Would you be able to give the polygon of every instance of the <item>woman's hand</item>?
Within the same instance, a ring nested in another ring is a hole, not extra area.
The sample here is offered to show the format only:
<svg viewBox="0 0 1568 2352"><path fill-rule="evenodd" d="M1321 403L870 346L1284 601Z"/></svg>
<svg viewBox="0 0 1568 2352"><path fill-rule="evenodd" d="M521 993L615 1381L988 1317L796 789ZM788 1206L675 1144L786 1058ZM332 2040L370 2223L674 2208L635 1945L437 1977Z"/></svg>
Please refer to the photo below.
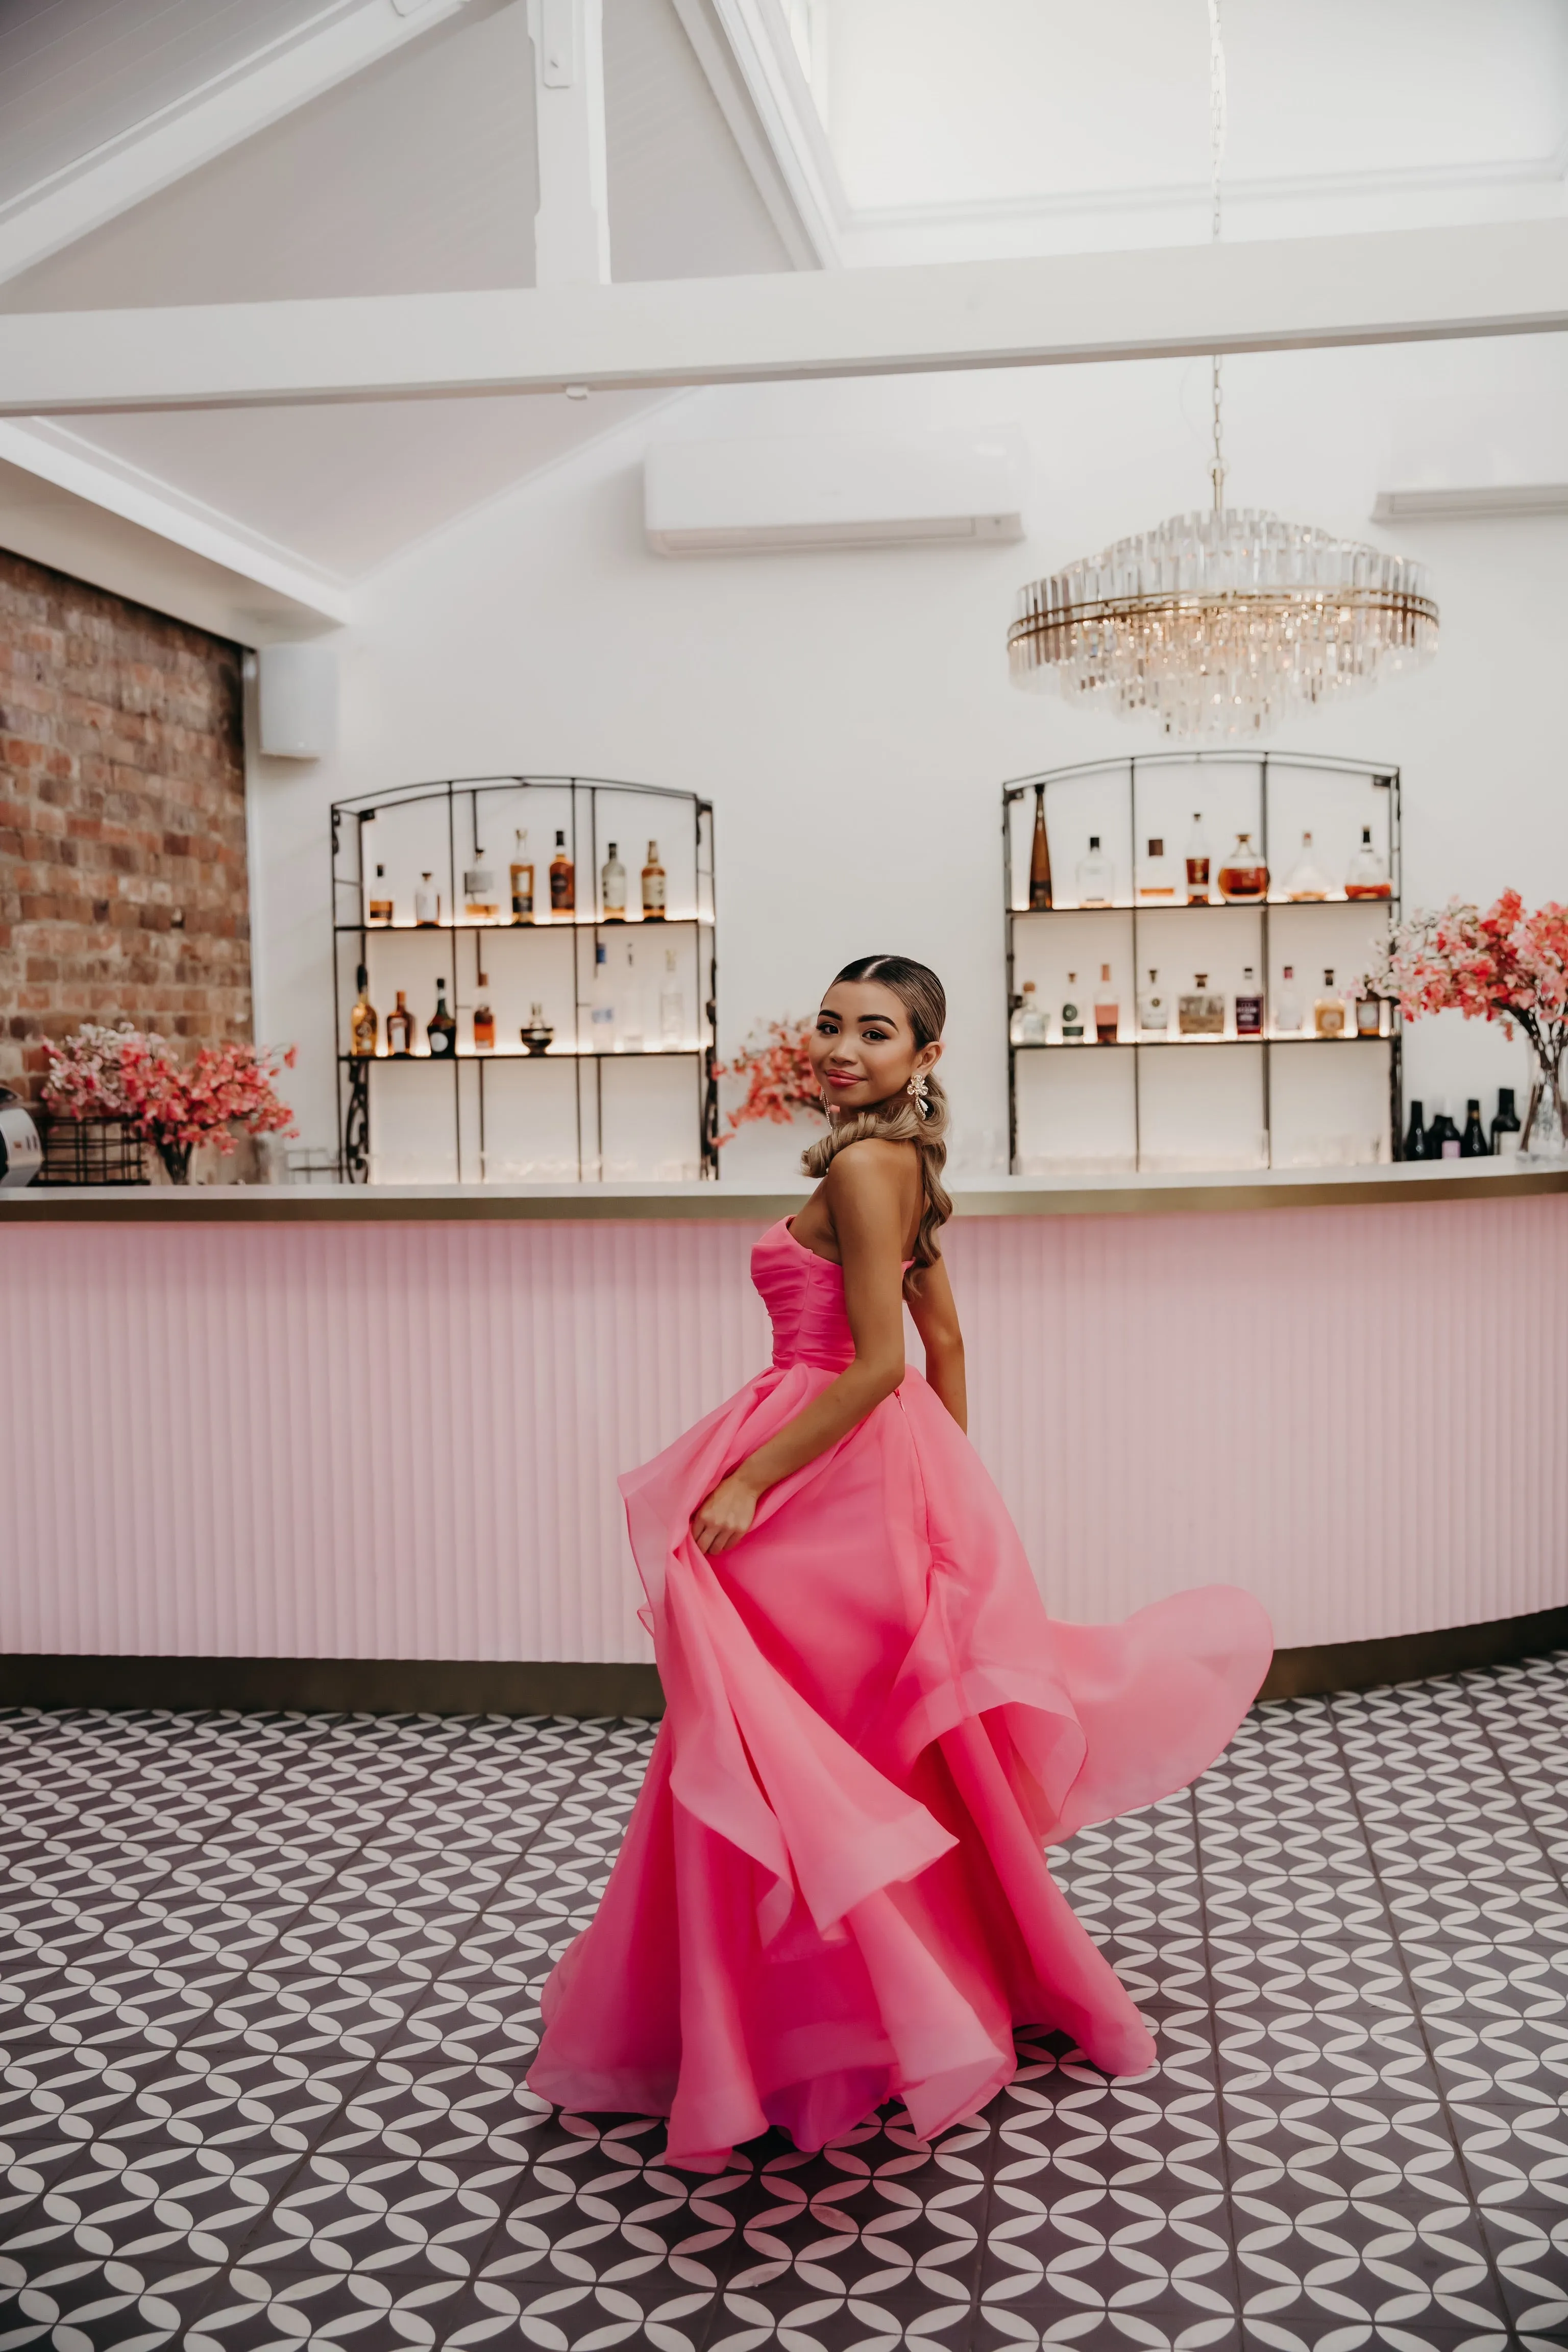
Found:
<svg viewBox="0 0 1568 2352"><path fill-rule="evenodd" d="M730 1548L752 1528L759 1498L757 1490L739 1474L732 1474L721 1482L692 1516L689 1527L698 1548L710 1557Z"/></svg>

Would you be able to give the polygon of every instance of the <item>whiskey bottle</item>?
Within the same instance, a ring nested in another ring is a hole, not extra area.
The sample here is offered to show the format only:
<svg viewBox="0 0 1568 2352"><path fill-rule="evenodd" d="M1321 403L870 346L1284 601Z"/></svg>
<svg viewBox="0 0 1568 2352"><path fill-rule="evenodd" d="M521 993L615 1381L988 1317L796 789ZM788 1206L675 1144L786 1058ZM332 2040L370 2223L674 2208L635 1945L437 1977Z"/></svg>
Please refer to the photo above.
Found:
<svg viewBox="0 0 1568 2352"><path fill-rule="evenodd" d="M1510 1087L1499 1087L1498 1110L1490 1127L1490 1150L1493 1156L1510 1156L1520 1150L1521 1124L1515 1107L1515 1090Z"/></svg>
<svg viewBox="0 0 1568 2352"><path fill-rule="evenodd" d="M1237 992L1235 1005L1237 1036L1241 1037L1258 1037L1262 1035L1264 1024L1264 996L1257 983L1254 967L1244 967L1242 988Z"/></svg>
<svg viewBox="0 0 1568 2352"><path fill-rule="evenodd" d="M641 901L644 920L664 920L667 915L667 876L659 858L657 842L650 839L647 862L641 873Z"/></svg>
<svg viewBox="0 0 1568 2352"><path fill-rule="evenodd" d="M1107 963L1102 963L1100 987L1097 992L1094 1008L1096 1038L1099 1043L1118 1043L1120 1027L1120 1006L1111 988L1111 967Z"/></svg>
<svg viewBox="0 0 1568 2352"><path fill-rule="evenodd" d="M626 871L618 856L617 845L613 840L609 845L608 856L601 870L601 900L604 920L607 922L625 922L626 908Z"/></svg>
<svg viewBox="0 0 1568 2352"><path fill-rule="evenodd" d="M1323 992L1315 1002L1313 1011L1314 1034L1321 1038L1331 1039L1343 1037L1346 1024L1344 1001L1335 989L1333 968L1324 968Z"/></svg>
<svg viewBox="0 0 1568 2352"><path fill-rule="evenodd" d="M1052 908L1052 880L1047 834L1045 814L1045 785L1037 783L1035 789L1036 807L1030 856L1027 905L1030 911L1047 911Z"/></svg>
<svg viewBox="0 0 1568 2352"><path fill-rule="evenodd" d="M1023 983L1014 1025L1014 1043L1025 1046L1042 1045L1047 1042L1047 1020L1034 981L1027 981Z"/></svg>
<svg viewBox="0 0 1568 2352"><path fill-rule="evenodd" d="M1331 894L1331 884L1316 865L1313 856L1313 835L1309 830L1302 833L1300 855L1287 876L1284 886L1284 896L1292 901L1313 902L1327 900Z"/></svg>
<svg viewBox="0 0 1568 2352"><path fill-rule="evenodd" d="M362 964L357 969L356 979L358 996L351 1015L351 1052L355 1055L373 1055L376 1053L379 1024L377 1014L368 1000L368 976L366 967Z"/></svg>
<svg viewBox="0 0 1568 2352"><path fill-rule="evenodd" d="M1079 862L1077 872L1079 903L1084 906L1108 906L1112 902L1113 871L1110 858L1101 851L1101 836L1094 835L1089 837L1088 855Z"/></svg>
<svg viewBox="0 0 1568 2352"><path fill-rule="evenodd" d="M436 982L437 997L436 1009L427 1025L427 1037L430 1055L434 1057L452 1058L456 1052L456 1021L445 1003L445 980L438 977Z"/></svg>
<svg viewBox="0 0 1568 2352"><path fill-rule="evenodd" d="M1069 971L1068 977L1068 996L1062 1008L1062 1034L1065 1042L1082 1042L1084 1038L1084 1024L1082 1013L1076 1002L1077 981L1076 972Z"/></svg>
<svg viewBox="0 0 1568 2352"><path fill-rule="evenodd" d="M1401 1158L1406 1161L1419 1161L1425 1158L1425 1135L1424 1105L1420 1099L1415 1098L1411 1101L1409 1119L1401 1151Z"/></svg>
<svg viewBox="0 0 1568 2352"><path fill-rule="evenodd" d="M1393 894L1387 866L1373 849L1371 826L1363 826L1361 845L1352 857L1347 873L1345 889L1347 899L1386 899Z"/></svg>
<svg viewBox="0 0 1568 2352"><path fill-rule="evenodd" d="M1467 1159L1489 1156L1486 1134L1481 1123L1479 1098L1468 1098L1466 1121L1460 1141L1460 1157Z"/></svg>
<svg viewBox="0 0 1568 2352"><path fill-rule="evenodd" d="M1168 1033L1170 1014L1169 1000L1159 991L1157 969L1150 969L1148 989L1138 997L1136 1008L1139 1026L1144 1031L1153 1033Z"/></svg>
<svg viewBox="0 0 1568 2352"><path fill-rule="evenodd" d="M390 1056L405 1057L413 1053L414 1018L406 1005L405 990L396 991L395 1007L387 1017L387 1050Z"/></svg>
<svg viewBox="0 0 1568 2352"><path fill-rule="evenodd" d="M1186 898L1188 904L1208 904L1210 894L1210 854L1200 812L1194 813L1185 852Z"/></svg>
<svg viewBox="0 0 1568 2352"><path fill-rule="evenodd" d="M525 828L517 828L515 837L514 856L510 868L511 915L513 923L531 923L534 918L534 867L527 854L527 834Z"/></svg>
<svg viewBox="0 0 1568 2352"><path fill-rule="evenodd" d="M564 830L557 830L554 854L549 870L551 909L552 916L572 915L574 911L574 869L573 862L566 853Z"/></svg>
<svg viewBox="0 0 1568 2352"><path fill-rule="evenodd" d="M1302 1028L1304 1017L1303 1001L1295 980L1293 964L1283 966L1281 985L1275 998L1274 1008L1274 1026L1276 1034L1296 1034Z"/></svg>
<svg viewBox="0 0 1568 2352"><path fill-rule="evenodd" d="M1378 1038L1382 1032L1382 1000L1374 995L1363 993L1357 996L1354 1006L1354 1022L1355 1034L1362 1038Z"/></svg>
<svg viewBox="0 0 1568 2352"><path fill-rule="evenodd" d="M465 918L471 922L492 922L499 919L500 908L495 873L484 864L484 850L476 843L475 865L464 874Z"/></svg>
<svg viewBox="0 0 1568 2352"><path fill-rule="evenodd" d="M658 1000L660 1046L666 1049L678 1049L685 1043L686 1030L683 993L679 986L674 950L667 949L665 952L665 965Z"/></svg>
<svg viewBox="0 0 1568 2352"><path fill-rule="evenodd" d="M1140 899L1155 903L1174 903L1177 895L1175 862L1166 856L1163 837L1150 837L1147 841L1145 858L1139 869L1138 894Z"/></svg>
<svg viewBox="0 0 1568 2352"><path fill-rule="evenodd" d="M1256 902L1267 897L1270 875L1267 864L1254 848L1250 833L1240 832L1229 857L1219 866L1217 885L1221 898L1229 903Z"/></svg>
<svg viewBox="0 0 1568 2352"><path fill-rule="evenodd" d="M431 872L424 871L415 893L415 910L416 923L421 927L435 927L440 923L441 908L439 892L433 884Z"/></svg>
<svg viewBox="0 0 1568 2352"><path fill-rule="evenodd" d="M367 918L370 925L379 927L390 926L394 919L394 901L384 881L384 865L377 864L374 870L375 878L368 895Z"/></svg>
<svg viewBox="0 0 1568 2352"><path fill-rule="evenodd" d="M1182 1034L1202 1036L1224 1035L1226 1021L1224 994L1209 989L1207 973L1196 972L1194 992L1178 997L1178 1030Z"/></svg>
<svg viewBox="0 0 1568 2352"><path fill-rule="evenodd" d="M493 1052L495 1045L495 1017L488 1000L488 978L481 971L478 975L478 986L481 993L474 1008L472 1017L472 1039L475 1052Z"/></svg>
<svg viewBox="0 0 1568 2352"><path fill-rule="evenodd" d="M616 1032L616 1013L605 944L602 940L596 944L595 973L590 998L590 1050L595 1054L605 1054L614 1050Z"/></svg>

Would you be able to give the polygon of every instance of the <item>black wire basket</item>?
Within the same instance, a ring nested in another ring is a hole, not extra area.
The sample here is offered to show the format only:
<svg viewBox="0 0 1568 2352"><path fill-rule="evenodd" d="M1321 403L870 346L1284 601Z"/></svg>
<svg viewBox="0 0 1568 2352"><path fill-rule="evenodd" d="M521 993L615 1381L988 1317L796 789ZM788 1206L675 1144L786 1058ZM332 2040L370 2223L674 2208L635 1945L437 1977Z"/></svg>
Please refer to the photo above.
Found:
<svg viewBox="0 0 1568 2352"><path fill-rule="evenodd" d="M129 1121L121 1119L82 1119L49 1116L42 1121L45 1160L36 1182L45 1187L147 1185L147 1146Z"/></svg>

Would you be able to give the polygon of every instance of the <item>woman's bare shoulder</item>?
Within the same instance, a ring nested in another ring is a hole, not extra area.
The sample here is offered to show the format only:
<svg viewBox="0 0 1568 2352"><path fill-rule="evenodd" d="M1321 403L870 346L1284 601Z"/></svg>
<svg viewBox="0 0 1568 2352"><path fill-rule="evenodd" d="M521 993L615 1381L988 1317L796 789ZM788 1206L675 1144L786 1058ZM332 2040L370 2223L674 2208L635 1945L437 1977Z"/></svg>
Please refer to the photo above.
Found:
<svg viewBox="0 0 1568 2352"><path fill-rule="evenodd" d="M876 1137L866 1137L847 1145L837 1153L828 1169L825 1182L831 1191L879 1192L905 1183L911 1169L918 1163L918 1147L912 1142Z"/></svg>

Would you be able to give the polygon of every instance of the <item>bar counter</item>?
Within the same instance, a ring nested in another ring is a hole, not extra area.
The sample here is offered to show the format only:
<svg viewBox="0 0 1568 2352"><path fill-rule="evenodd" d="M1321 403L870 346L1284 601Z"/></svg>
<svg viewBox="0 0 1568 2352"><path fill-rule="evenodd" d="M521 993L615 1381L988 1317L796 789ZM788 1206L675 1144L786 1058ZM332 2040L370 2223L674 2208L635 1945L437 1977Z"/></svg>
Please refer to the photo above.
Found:
<svg viewBox="0 0 1568 2352"><path fill-rule="evenodd" d="M552 1707L565 1712L658 1705L614 1479L717 1403L767 1357L767 1326L746 1274L755 1235L804 1195L721 1184L482 1188L224 1187L0 1194L0 1291L8 1311L0 1419L8 1566L0 1588L0 1699L21 1701ZM1218 1580L1250 1587L1276 1620L1279 1692L1387 1678L1567 1640L1568 1172L1485 1161L1425 1166L961 1185L946 1249L966 1328L974 1441L1007 1498L1051 1611L1068 1619L1115 1618L1180 1585Z"/></svg>

